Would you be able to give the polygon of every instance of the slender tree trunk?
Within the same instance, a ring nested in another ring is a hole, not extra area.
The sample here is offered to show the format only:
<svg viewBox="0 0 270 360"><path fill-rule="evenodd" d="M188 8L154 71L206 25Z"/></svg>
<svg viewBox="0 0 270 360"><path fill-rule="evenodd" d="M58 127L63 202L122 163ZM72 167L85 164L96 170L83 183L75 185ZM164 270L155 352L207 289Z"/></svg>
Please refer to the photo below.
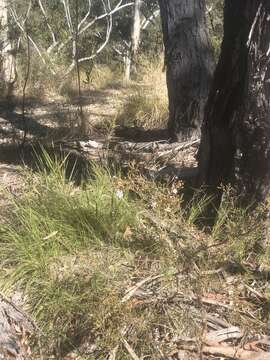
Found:
<svg viewBox="0 0 270 360"><path fill-rule="evenodd" d="M215 189L221 184L233 183L245 200L261 201L269 194L270 184L270 51L270 0L226 0L224 14L224 36L219 63L216 70L212 87L205 110L205 116L202 131L202 138L199 155L200 183L206 184Z"/></svg>
<svg viewBox="0 0 270 360"><path fill-rule="evenodd" d="M141 28L141 8L142 0L135 0L134 2L133 15L132 24L131 39L130 48L127 55L125 59L125 81L127 84L130 80L132 71L136 72L136 64L138 51L140 42Z"/></svg>
<svg viewBox="0 0 270 360"><path fill-rule="evenodd" d="M130 83L131 73L131 58L130 49L127 49L124 59L124 84L128 85L129 81Z"/></svg>
<svg viewBox="0 0 270 360"><path fill-rule="evenodd" d="M205 0L159 0L163 32L165 51L165 61L167 72L167 81L169 100L169 129L172 137L180 141L185 140L199 136L205 102L207 98L214 68L214 64L213 55L208 36L205 13Z"/></svg>
<svg viewBox="0 0 270 360"><path fill-rule="evenodd" d="M0 76L3 83L7 92L7 95L11 95L13 85L16 79L16 66L14 54L12 52L12 45L9 36L8 8L8 0L0 0L0 10L1 32L1 44L2 42L1 51L1 71Z"/></svg>
<svg viewBox="0 0 270 360"><path fill-rule="evenodd" d="M136 60L140 42L141 28L141 8L142 0L135 0L134 6L133 25L131 39L131 53L133 65Z"/></svg>

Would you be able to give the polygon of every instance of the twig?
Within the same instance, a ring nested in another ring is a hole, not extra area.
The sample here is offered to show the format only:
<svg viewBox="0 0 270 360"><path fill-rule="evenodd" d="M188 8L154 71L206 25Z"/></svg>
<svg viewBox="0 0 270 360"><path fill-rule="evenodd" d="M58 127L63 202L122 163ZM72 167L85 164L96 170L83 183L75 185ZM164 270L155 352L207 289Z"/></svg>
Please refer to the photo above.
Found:
<svg viewBox="0 0 270 360"><path fill-rule="evenodd" d="M234 311L238 313L249 317L253 319L258 321L258 318L251 313L247 311L239 309L231 305L212 299L209 299L205 297L203 297L192 295L187 297L183 292L179 292L175 294L175 298L177 295L181 296L177 298L181 302L189 304L195 301L197 301L201 303L202 304L215 306L227 309L227 310Z"/></svg>
<svg viewBox="0 0 270 360"><path fill-rule="evenodd" d="M26 29L27 52L27 68L24 81L22 96L22 117L23 121L24 133L22 142L21 146L23 147L25 143L27 135L28 130L26 124L25 112L25 108L26 90L29 79L31 62L30 53L30 43L28 35L28 31Z"/></svg>
<svg viewBox="0 0 270 360"><path fill-rule="evenodd" d="M165 276L162 274L154 276L150 276L142 280L132 287L126 292L126 294L121 301L123 303L127 302L137 291L138 289L144 285L144 284L153 282L154 281L163 277Z"/></svg>
<svg viewBox="0 0 270 360"><path fill-rule="evenodd" d="M86 127L86 122L84 116L82 103L81 84L81 77L79 60L78 53L78 43L79 39L78 30L79 29L78 25L79 11L79 7L78 0L76 0L75 3L75 30L73 35L74 37L74 43L75 47L74 51L75 51L74 55L74 59L76 66L77 85L78 95L78 105L80 124L80 129L83 135L85 135L87 130Z"/></svg>
<svg viewBox="0 0 270 360"><path fill-rule="evenodd" d="M260 15L260 12L262 8L262 3L261 3L258 8L257 12L252 25L250 31L248 38L247 45L247 47L249 47L251 43L252 38L254 31L256 25Z"/></svg>
<svg viewBox="0 0 270 360"><path fill-rule="evenodd" d="M164 277L166 275L162 274L158 274L160 275L150 276L140 281L129 289L127 290L125 295L120 302L124 303L131 299L136 293L143 285L148 284ZM218 268L220 269L208 271L204 271L200 273L200 276L205 276L217 274L223 271L223 268ZM183 279L184 279L191 276L189 275L184 275L179 271L176 272L171 275L173 276L177 276L178 280ZM194 296L191 300L195 300ZM221 304L219 305L227 305L225 304L219 303ZM205 299L206 302L209 299Z"/></svg>
<svg viewBox="0 0 270 360"><path fill-rule="evenodd" d="M110 351L109 355L108 360L114 360L116 359L116 355L119 348L119 344L117 345ZM121 329L120 333L122 338L123 337L127 334L127 333L129 330L130 329L126 326L125 326Z"/></svg>
<svg viewBox="0 0 270 360"><path fill-rule="evenodd" d="M225 341L225 340L238 339L243 337L243 333L240 329L239 327L232 326L224 329L214 331L210 331L210 332L206 334L206 338L208 342L215 342L219 343Z"/></svg>
<svg viewBox="0 0 270 360"><path fill-rule="evenodd" d="M255 295L260 301L265 301L266 299L264 295L260 293L256 290L245 284L245 286L244 284L245 288Z"/></svg>
<svg viewBox="0 0 270 360"><path fill-rule="evenodd" d="M171 154L174 156L176 156L176 153L183 150L198 144L200 143L200 139L198 139L188 142L181 143L180 145L176 147L171 150L165 151L162 154L161 152L157 158L157 160L162 157L166 155Z"/></svg>
<svg viewBox="0 0 270 360"><path fill-rule="evenodd" d="M122 341L124 346L130 355L133 360L141 360L137 355L135 352L124 338Z"/></svg>
<svg viewBox="0 0 270 360"><path fill-rule="evenodd" d="M116 358L116 356L119 346L118 344L117 347L116 345L110 353L108 360L115 360Z"/></svg>
<svg viewBox="0 0 270 360"><path fill-rule="evenodd" d="M217 330L221 328L227 328L231 326L230 324L225 321L224 320L212 315L208 314L207 313L206 318L207 324L208 326Z"/></svg>

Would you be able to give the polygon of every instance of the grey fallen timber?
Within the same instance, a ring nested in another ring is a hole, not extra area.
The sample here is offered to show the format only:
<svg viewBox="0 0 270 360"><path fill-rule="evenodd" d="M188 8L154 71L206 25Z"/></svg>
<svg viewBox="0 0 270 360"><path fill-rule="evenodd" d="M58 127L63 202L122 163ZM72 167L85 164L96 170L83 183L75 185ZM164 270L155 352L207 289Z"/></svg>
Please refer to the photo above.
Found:
<svg viewBox="0 0 270 360"><path fill-rule="evenodd" d="M119 138L114 137L102 142L102 141L89 140L87 141L78 141L77 143L85 152L88 149L108 149L120 151L131 152L155 153L159 152L163 153L164 152L177 152L192 147L198 147L200 139L196 139L191 141L181 142L182 143L175 142L171 143L167 141L163 140L159 141L143 142L136 142L124 141Z"/></svg>
<svg viewBox="0 0 270 360"><path fill-rule="evenodd" d="M196 160L190 166L171 161L174 157L182 152L184 161L186 155L185 150L190 151L195 153L199 143L199 139L188 142L178 143L158 142L138 143L123 141L117 141L115 139L99 139L98 141L91 139L85 141L75 140L69 141L45 142L27 143L18 153L18 147L14 145L6 145L1 146L0 157L6 158L10 157L12 161L22 159L23 163L30 166L36 162L36 154L42 154L42 148L46 150L49 154L57 154L70 155L70 161L77 161L77 164L93 161L103 164L114 163L118 164L125 169L127 169L131 161L135 161L143 174L152 179L160 180L169 178L186 179L193 178L197 175Z"/></svg>

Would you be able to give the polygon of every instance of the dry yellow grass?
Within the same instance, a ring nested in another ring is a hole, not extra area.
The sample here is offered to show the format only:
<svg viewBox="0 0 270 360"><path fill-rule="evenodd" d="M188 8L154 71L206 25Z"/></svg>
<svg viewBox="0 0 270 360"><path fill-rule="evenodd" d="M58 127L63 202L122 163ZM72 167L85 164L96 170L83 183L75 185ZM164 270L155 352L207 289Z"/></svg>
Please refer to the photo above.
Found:
<svg viewBox="0 0 270 360"><path fill-rule="evenodd" d="M163 66L161 61L151 63L144 60L140 64L138 71L138 78L136 83L132 83L128 93L127 99L120 110L117 119L117 123L124 126L133 126L142 127L146 129L161 128L165 128L168 120L168 100L166 82L166 77L162 67Z"/></svg>

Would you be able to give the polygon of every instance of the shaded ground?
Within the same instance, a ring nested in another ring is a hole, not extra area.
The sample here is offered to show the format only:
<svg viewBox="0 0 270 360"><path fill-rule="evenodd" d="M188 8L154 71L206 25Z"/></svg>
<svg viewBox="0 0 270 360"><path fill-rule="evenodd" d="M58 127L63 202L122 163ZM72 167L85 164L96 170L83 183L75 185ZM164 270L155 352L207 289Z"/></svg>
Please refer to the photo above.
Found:
<svg viewBox="0 0 270 360"><path fill-rule="evenodd" d="M132 127L128 128L122 127L114 127L115 119L123 104L131 93L132 89L122 88L115 89L93 90L83 90L81 101L85 118L88 124L89 132L88 136L81 136L78 126L78 106L79 100L77 96L70 96L68 100L60 97L49 100L39 100L31 98L26 99L26 114L23 116L19 105L6 108L2 105L0 109L0 163L33 165L34 156L31 144L40 143L45 144L46 149L50 148L52 143L57 144L52 151L58 151L60 147L64 147L66 152L72 151L75 157L82 153L89 159L98 160L108 158L121 164L127 166L131 161L135 161L140 167L144 166L156 178L156 171L168 172L173 176L177 171L176 167L187 168L196 166L196 146L179 151L176 146L170 147L170 140L167 130L163 129L144 130L143 128ZM97 147L88 144L87 140L98 142ZM25 138L27 145L21 146ZM21 100L17 100L18 105ZM110 148L110 154L107 153Z"/></svg>
<svg viewBox="0 0 270 360"><path fill-rule="evenodd" d="M8 211L14 200L16 200L23 192L25 188L25 178L23 175L23 167L9 163L2 163L0 159L0 225L4 224L6 215ZM0 291L0 329L1 327L1 293ZM0 335L0 360L1 358L1 333ZM16 296L16 292L12 295ZM19 303L16 301L17 305Z"/></svg>
<svg viewBox="0 0 270 360"><path fill-rule="evenodd" d="M1 185L5 188L6 188L13 193L17 193L21 178L20 169L20 168L14 165L6 164L0 164L0 179Z"/></svg>
<svg viewBox="0 0 270 360"><path fill-rule="evenodd" d="M54 140L80 136L77 129L78 117L78 105L79 101L77 97L66 100L63 98L53 99L49 101L29 98L26 102L26 113L23 117L20 106L16 106L5 108L2 104L0 112L0 140L2 143L22 139L26 130L28 139L34 138L37 139L46 137ZM101 91L95 90L83 91L82 100L84 115L90 129L97 127L108 127L116 116L120 106L124 102L127 95L125 90L110 89Z"/></svg>

